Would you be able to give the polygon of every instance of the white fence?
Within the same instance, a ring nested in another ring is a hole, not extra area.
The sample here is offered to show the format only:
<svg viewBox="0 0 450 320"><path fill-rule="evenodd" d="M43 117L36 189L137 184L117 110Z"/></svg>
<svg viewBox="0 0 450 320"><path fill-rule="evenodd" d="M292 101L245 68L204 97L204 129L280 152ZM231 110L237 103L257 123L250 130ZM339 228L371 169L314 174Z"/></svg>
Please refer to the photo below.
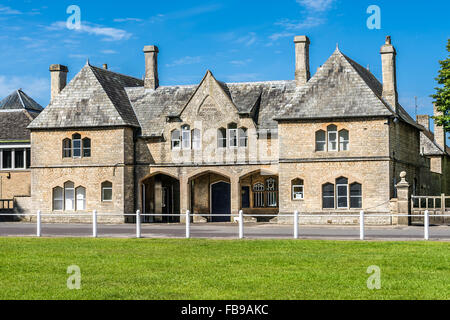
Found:
<svg viewBox="0 0 450 320"><path fill-rule="evenodd" d="M98 238L98 215L95 209L92 214L65 215L50 214L46 215L38 211L36 215L28 214L0 214L0 216L21 217L36 217L36 237L42 237L42 218L45 217L92 217L92 238ZM351 217L358 218L360 227L359 230L360 240L366 240L365 232L366 230L365 223L366 215L364 211L361 211L359 215L308 215L304 214L300 215L298 211L295 211L293 215L283 215L283 217L293 217L293 239L299 239L299 217ZM134 214L126 214L122 215L112 214L104 214L101 216L118 216L122 217L131 216L136 218L136 238L142 238L141 226L142 226L142 217L160 217L162 214L142 214L139 210ZM370 214L370 217L412 217L419 216L424 218L424 239L429 241L430 237L429 229L430 229L430 212L426 210L424 215L384 215ZM232 219L234 216L238 223L239 239L245 239L244 217L268 217L268 215L244 215L243 211L239 211L239 215L231 215ZM167 216L185 217L186 235L187 239L191 238L191 218L202 215L191 214L188 210L185 215L175 214L163 215ZM230 215L210 215L217 217L230 217ZM438 215L436 216L449 217L450 215ZM279 215L270 215L276 217Z"/></svg>

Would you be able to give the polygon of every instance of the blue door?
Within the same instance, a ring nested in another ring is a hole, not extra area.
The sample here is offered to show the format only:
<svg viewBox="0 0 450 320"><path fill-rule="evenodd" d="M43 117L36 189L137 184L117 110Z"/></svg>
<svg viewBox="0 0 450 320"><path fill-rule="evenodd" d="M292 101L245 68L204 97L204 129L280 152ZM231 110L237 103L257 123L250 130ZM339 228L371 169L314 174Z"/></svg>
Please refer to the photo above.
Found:
<svg viewBox="0 0 450 320"><path fill-rule="evenodd" d="M213 214L228 215L226 216L216 217L212 216L212 222L231 222L231 187L229 183L219 182L220 183L213 184L211 188L211 213Z"/></svg>

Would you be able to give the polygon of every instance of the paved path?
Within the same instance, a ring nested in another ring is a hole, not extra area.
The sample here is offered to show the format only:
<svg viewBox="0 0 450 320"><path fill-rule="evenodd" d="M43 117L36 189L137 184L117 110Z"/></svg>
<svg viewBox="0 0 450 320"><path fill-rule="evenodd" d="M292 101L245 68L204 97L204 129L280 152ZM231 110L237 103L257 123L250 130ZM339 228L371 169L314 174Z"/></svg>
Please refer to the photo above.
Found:
<svg viewBox="0 0 450 320"><path fill-rule="evenodd" d="M300 239L309 239L359 240L359 226L299 226ZM365 232L368 240L421 240L425 237L423 227L389 227L367 227ZM262 224L250 223L245 225L245 237L249 239L288 239L293 237L293 225ZM238 239L238 224L191 224L191 238L228 239ZM88 224L42 224L42 237L90 237L92 233L92 226ZM147 238L185 238L185 224L142 224L142 237ZM36 224L28 223L0 223L0 237L33 237L36 233ZM134 224L124 224L122 225L98 225L98 236L102 238L133 238L136 233ZM450 241L450 226L431 226L430 235L431 240L437 240Z"/></svg>

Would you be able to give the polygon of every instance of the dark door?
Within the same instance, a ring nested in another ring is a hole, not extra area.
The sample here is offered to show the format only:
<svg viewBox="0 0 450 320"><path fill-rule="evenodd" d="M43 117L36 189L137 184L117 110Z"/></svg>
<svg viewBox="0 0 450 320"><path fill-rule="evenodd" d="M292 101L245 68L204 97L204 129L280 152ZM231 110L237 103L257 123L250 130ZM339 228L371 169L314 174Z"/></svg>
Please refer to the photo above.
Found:
<svg viewBox="0 0 450 320"><path fill-rule="evenodd" d="M244 187L242 187L242 208L250 208L250 187L246 186Z"/></svg>
<svg viewBox="0 0 450 320"><path fill-rule="evenodd" d="M231 187L229 183L219 182L220 183L213 184L211 188L211 214L229 215L228 216L212 217L212 222L231 222Z"/></svg>

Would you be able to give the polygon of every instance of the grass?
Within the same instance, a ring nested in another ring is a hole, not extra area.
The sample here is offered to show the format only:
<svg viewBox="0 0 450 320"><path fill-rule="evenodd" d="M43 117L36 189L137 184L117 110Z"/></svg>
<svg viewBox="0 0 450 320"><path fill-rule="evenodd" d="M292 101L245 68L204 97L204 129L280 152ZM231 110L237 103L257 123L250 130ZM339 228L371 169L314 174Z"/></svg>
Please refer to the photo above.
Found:
<svg viewBox="0 0 450 320"><path fill-rule="evenodd" d="M450 299L450 243L424 242L348 242L326 241L270 241L166 240L108 239L55 239L1 238L0 243L0 299L149 299L153 300L170 299L190 299L199 300L222 299L273 299L278 300L301 299ZM79 265L82 275L82 290L68 290L66 286L68 276L66 272L69 265ZM366 283L369 276L366 271L371 264L381 267L382 290L368 290Z"/></svg>

